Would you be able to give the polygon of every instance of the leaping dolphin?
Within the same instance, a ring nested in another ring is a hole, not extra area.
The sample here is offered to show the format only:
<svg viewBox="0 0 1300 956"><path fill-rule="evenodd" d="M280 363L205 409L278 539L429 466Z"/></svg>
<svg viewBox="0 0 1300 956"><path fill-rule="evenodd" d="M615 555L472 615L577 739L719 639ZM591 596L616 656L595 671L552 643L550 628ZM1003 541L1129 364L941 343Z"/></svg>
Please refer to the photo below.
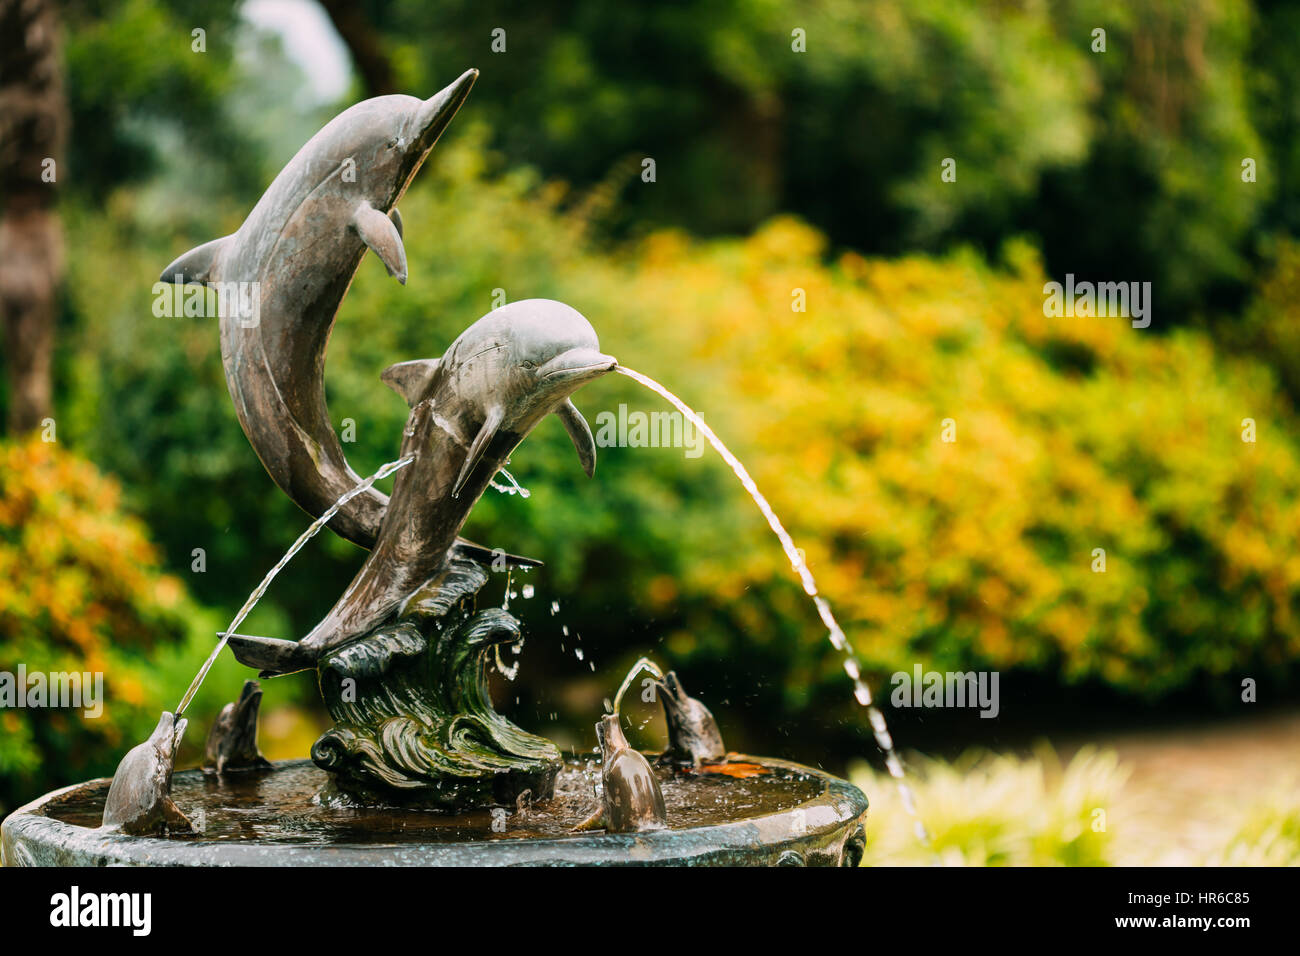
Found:
<svg viewBox="0 0 1300 956"><path fill-rule="evenodd" d="M395 615L411 596L442 568L473 505L525 436L549 413L562 419L587 474L594 473L596 450L590 427L569 398L578 387L615 369L617 360L600 352L597 335L583 315L559 302L538 299L517 301L490 312L464 331L441 358L403 362L386 369L381 378L411 406L400 454L415 460L400 472L374 549L335 607L299 642L231 634L229 645L242 664L261 668L265 677L313 667L320 654L369 633Z"/></svg>
<svg viewBox="0 0 1300 956"><path fill-rule="evenodd" d="M164 269L161 281L204 284L217 288L220 303L220 336L225 376L242 429L275 483L315 518L361 481L349 466L327 412L323 378L326 346L337 312L367 248L374 251L391 275L405 285L407 264L397 203L468 94L478 74L473 68L429 99L393 94L365 100L340 114L308 141L278 175L237 231L189 250ZM333 531L365 548L374 546L388 501L384 493L371 489L348 502L328 524ZM482 560L490 551L468 542L459 543L469 556ZM237 308L241 296L256 308ZM537 564L523 558L512 563Z"/></svg>

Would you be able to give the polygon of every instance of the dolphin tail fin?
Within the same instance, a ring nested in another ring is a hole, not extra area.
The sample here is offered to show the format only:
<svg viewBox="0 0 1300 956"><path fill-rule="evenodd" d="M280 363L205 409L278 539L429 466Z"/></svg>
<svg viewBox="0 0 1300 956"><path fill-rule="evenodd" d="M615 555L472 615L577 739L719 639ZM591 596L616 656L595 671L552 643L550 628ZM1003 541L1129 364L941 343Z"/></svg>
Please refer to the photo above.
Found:
<svg viewBox="0 0 1300 956"><path fill-rule="evenodd" d="M500 549L491 549L459 537L452 548L457 556L467 558L487 567L492 567L502 562L507 569L520 568L524 569L543 566L542 561L505 552Z"/></svg>
<svg viewBox="0 0 1300 956"><path fill-rule="evenodd" d="M195 284L204 284L209 280L216 259L230 237L228 236L215 239L191 249L177 258L162 271L159 281L166 283Z"/></svg>
<svg viewBox="0 0 1300 956"><path fill-rule="evenodd" d="M260 668L259 676L264 678L284 675L315 668L316 664L316 654L313 649L304 647L299 642L238 634L229 634L228 644L238 661L246 666Z"/></svg>

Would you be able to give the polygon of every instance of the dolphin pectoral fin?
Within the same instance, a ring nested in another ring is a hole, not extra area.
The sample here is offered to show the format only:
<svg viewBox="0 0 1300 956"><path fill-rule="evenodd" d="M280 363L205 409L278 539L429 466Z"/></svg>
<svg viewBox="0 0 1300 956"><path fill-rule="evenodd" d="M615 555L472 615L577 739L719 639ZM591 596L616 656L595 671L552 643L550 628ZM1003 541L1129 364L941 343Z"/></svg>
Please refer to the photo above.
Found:
<svg viewBox="0 0 1300 956"><path fill-rule="evenodd" d="M407 401L408 406L413 407L420 401L439 364L440 359L421 359L397 363L386 368L381 374L381 380Z"/></svg>
<svg viewBox="0 0 1300 956"><path fill-rule="evenodd" d="M389 274L397 279L401 284L405 284L407 277L407 261L401 234L393 219L364 202L354 212L352 224L364 242L383 262Z"/></svg>
<svg viewBox="0 0 1300 956"><path fill-rule="evenodd" d="M389 217L395 226L399 237L404 238L404 227L401 215L395 206L389 213Z"/></svg>
<svg viewBox="0 0 1300 956"><path fill-rule="evenodd" d="M211 275L213 265L217 256L231 237L226 236L213 240L193 248L176 259L162 271L159 281L166 283L195 284L205 284Z"/></svg>
<svg viewBox="0 0 1300 956"><path fill-rule="evenodd" d="M542 561L504 552L499 549L491 549L459 537L453 546L456 556L467 558L485 566L492 567L503 561L506 568L528 568L539 567L543 565Z"/></svg>
<svg viewBox="0 0 1300 956"><path fill-rule="evenodd" d="M588 477L593 477L596 463L596 447L590 427L585 418L571 401L567 400L554 412L562 421L577 451L583 468Z"/></svg>
<svg viewBox="0 0 1300 956"><path fill-rule="evenodd" d="M490 409L484 422L469 451L452 491L452 498L459 497L460 492L491 441L504 418L504 409L498 405Z"/></svg>
<svg viewBox="0 0 1300 956"><path fill-rule="evenodd" d="M228 645L238 661L246 666L260 668L260 677L274 677L314 668L316 664L316 654L313 649L304 647L299 642L245 635L231 634L228 639Z"/></svg>

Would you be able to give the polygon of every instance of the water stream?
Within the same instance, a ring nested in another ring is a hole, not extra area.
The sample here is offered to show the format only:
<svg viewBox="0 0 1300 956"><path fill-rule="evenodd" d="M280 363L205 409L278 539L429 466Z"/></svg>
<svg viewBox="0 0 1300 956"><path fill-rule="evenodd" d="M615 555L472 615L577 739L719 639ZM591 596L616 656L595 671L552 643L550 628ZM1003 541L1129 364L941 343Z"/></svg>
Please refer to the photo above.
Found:
<svg viewBox="0 0 1300 956"><path fill-rule="evenodd" d="M650 672L656 679L664 680L664 673L652 660L646 657L641 657L630 669L621 684L613 701L610 712L617 715L621 715L621 703L634 678L643 670Z"/></svg>
<svg viewBox="0 0 1300 956"><path fill-rule="evenodd" d="M826 628L831 645L843 655L843 667L854 686L854 695L859 704L865 708L877 744L885 755L886 768L896 783L903 806L913 820L916 837L926 846L930 846L929 834L918 815L914 795L906 782L903 768L883 714L873 701L869 687L863 679L857 657L844 632L836 620L829 603L820 595L814 578L801 552L744 466L710 428L701 416L659 382L619 364L616 371L640 383L666 400L691 421L733 471L766 519L769 526L778 539L805 591L813 601Z"/></svg>
<svg viewBox="0 0 1300 956"><path fill-rule="evenodd" d="M499 492L511 495L517 494L522 498L526 499L530 497L531 491L521 485L505 468L500 468L497 474L508 482L505 486L497 482L494 478L490 480L490 487Z"/></svg>
<svg viewBox="0 0 1300 956"><path fill-rule="evenodd" d="M341 507L354 497L369 489L376 482L414 461L413 455L386 464L372 475L344 494L305 530L250 595L228 627L220 636L218 643L203 664L178 705L174 717L179 721L229 638L262 598L276 576L300 549L331 520Z"/></svg>
<svg viewBox="0 0 1300 956"><path fill-rule="evenodd" d="M857 657L826 599L821 596L803 555L744 466L710 428L702 417L660 383L625 366L617 366L616 371L640 383L666 400L691 421L733 471L757 506L778 539L805 591L813 601L833 647L843 655L843 668L853 683L855 698L866 710L877 744L885 755L888 772L895 779L903 806L913 819L915 835L926 847L930 845L929 835L918 815L914 797L908 785L883 714L873 701L869 687L863 679ZM300 549L351 499L413 461L412 455L387 464L343 495L305 530L250 595L201 667L178 705L175 716L178 721L190 703L228 640L264 595L275 577ZM622 699L634 676L644 668L662 679L662 673L648 658L641 658L627 675L615 698L612 711L618 714ZM528 497L528 492L504 469L499 473L509 482L509 486L492 485L502 492ZM508 669L498 657L498 667L513 680L518 664ZM505 606L509 606L510 582L507 578ZM553 603L552 614L559 610Z"/></svg>

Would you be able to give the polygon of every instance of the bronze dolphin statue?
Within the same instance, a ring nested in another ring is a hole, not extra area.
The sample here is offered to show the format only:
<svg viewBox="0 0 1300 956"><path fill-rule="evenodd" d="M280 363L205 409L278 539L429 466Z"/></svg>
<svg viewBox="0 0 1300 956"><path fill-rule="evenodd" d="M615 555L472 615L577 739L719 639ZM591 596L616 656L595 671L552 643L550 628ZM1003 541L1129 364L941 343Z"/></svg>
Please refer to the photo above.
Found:
<svg viewBox="0 0 1300 956"><path fill-rule="evenodd" d="M130 750L122 759L112 780L103 812L102 825L105 829L119 830L132 835L149 835L190 832L192 825L169 796L176 752L187 723L183 718L178 723L170 712L164 712L150 738Z"/></svg>
<svg viewBox="0 0 1300 956"><path fill-rule="evenodd" d="M206 742L203 769L220 774L227 772L271 768L270 764L259 751L257 740L259 711L263 693L257 680L246 680L243 686L238 700L225 705L212 725Z"/></svg>
<svg viewBox="0 0 1300 956"><path fill-rule="evenodd" d="M391 94L366 100L339 114L306 143L277 176L237 231L194 248L166 266L160 281L204 284L218 289L223 368L240 425L274 482L306 511L316 518L361 481L347 462L326 407L323 377L326 346L339 308L368 247L381 259L390 275L405 284L407 264L397 204L438 139L468 95L478 72L471 69L430 99ZM335 532L368 550L375 544L387 505L387 496L373 488L349 501L328 524ZM487 548L461 541L465 554L480 561L492 556ZM256 309L237 307L242 294ZM539 563L510 556L514 565Z"/></svg>
<svg viewBox="0 0 1300 956"><path fill-rule="evenodd" d="M455 340L442 358L404 362L388 368L381 377L411 406L400 454L415 460L399 472L378 540L362 568L331 611L299 642L231 634L230 646L241 663L260 668L264 677L312 668L320 654L369 633L397 614L406 600L442 568L473 505L521 441L545 416L554 413L563 421L589 477L594 471L597 450L588 424L569 399L574 390L616 368L617 360L600 352L598 339L589 322L569 305L537 298L510 303L481 317Z"/></svg>
<svg viewBox="0 0 1300 956"><path fill-rule="evenodd" d="M644 755L631 748L622 731L617 714L606 714L595 726L603 757L601 804L589 818L573 829L578 831L602 828L611 833L639 832L665 828L667 815L663 797L656 775Z"/></svg>
<svg viewBox="0 0 1300 956"><path fill-rule="evenodd" d="M686 693L674 671L669 671L662 681L656 682L664 710L669 736L669 745L659 759L661 763L695 766L723 760L727 752L715 719L706 706Z"/></svg>

